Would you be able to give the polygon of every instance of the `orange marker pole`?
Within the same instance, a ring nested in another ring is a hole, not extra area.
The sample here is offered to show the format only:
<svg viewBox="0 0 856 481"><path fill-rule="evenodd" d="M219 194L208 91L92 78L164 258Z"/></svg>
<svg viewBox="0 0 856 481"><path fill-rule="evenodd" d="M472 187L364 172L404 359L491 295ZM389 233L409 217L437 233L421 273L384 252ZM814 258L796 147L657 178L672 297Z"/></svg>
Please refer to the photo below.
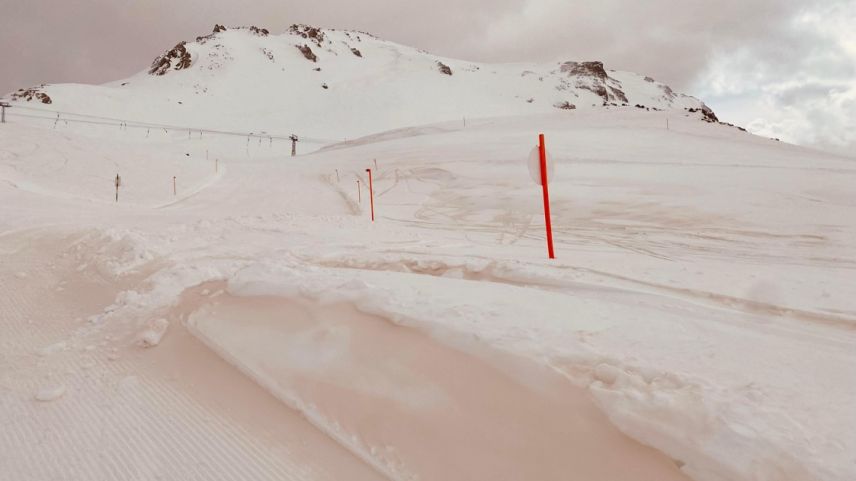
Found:
<svg viewBox="0 0 856 481"><path fill-rule="evenodd" d="M365 169L368 173L369 183L370 198L371 210L371 219L373 223L375 219L375 217L373 202L373 189L372 170L370 169Z"/></svg>
<svg viewBox="0 0 856 481"><path fill-rule="evenodd" d="M548 186L545 140L544 134L539 134L539 143L540 165L541 181L543 192L544 212L545 216L546 232L549 259L555 259L552 232Z"/></svg>

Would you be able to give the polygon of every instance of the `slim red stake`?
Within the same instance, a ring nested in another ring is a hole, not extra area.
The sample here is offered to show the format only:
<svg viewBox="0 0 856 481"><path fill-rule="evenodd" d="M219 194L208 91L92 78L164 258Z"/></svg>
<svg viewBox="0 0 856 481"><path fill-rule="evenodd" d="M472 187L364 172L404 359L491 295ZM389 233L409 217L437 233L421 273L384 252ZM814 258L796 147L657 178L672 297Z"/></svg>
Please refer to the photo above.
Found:
<svg viewBox="0 0 856 481"><path fill-rule="evenodd" d="M541 182L543 191L544 211L545 218L548 253L550 259L555 259L553 243L552 232L548 186L546 156L545 139L544 134L539 134L540 171L541 175Z"/></svg>
<svg viewBox="0 0 856 481"><path fill-rule="evenodd" d="M370 196L371 212L371 219L373 223L375 219L375 217L373 203L373 189L372 170L370 169L365 169L368 173L369 183Z"/></svg>

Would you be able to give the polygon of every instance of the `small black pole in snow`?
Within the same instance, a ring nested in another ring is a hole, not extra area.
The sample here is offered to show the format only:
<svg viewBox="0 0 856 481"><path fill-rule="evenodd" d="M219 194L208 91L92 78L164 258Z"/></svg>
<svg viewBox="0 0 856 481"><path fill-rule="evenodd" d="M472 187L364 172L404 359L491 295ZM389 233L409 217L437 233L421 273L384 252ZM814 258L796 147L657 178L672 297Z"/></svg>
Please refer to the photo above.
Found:
<svg viewBox="0 0 856 481"><path fill-rule="evenodd" d="M296 144L299 140L297 136L293 134L288 138L292 141L292 146L291 157L296 156Z"/></svg>
<svg viewBox="0 0 856 481"><path fill-rule="evenodd" d="M119 188L121 184L121 179L118 173L117 174L115 180L115 201L118 202L119 190Z"/></svg>
<svg viewBox="0 0 856 481"><path fill-rule="evenodd" d="M358 190L358 203L361 204L361 188L360 181L359 179L355 182L357 182Z"/></svg>
<svg viewBox="0 0 856 481"><path fill-rule="evenodd" d="M176 185L176 176L173 176L173 182L174 196L178 195L177 194Z"/></svg>
<svg viewBox="0 0 856 481"><path fill-rule="evenodd" d="M667 130L670 130L669 125L669 119L667 116L666 121L666 126Z"/></svg>
<svg viewBox="0 0 856 481"><path fill-rule="evenodd" d="M0 123L5 123L6 108L12 106L9 104L4 102L0 102Z"/></svg>

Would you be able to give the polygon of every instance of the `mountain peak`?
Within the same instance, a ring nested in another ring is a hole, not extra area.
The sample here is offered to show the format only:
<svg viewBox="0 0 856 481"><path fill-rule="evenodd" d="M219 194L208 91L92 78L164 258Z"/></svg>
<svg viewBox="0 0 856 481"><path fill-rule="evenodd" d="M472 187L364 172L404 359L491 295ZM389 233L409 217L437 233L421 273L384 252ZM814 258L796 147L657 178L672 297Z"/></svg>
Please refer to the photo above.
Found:
<svg viewBox="0 0 856 481"><path fill-rule="evenodd" d="M175 44L152 62L149 68L132 77L100 86L50 85L17 93L12 100L24 101L49 99L61 110L157 122L246 131L297 132L323 139L349 138L401 127L474 117L491 117L566 112L596 108L634 108L646 111L671 111L709 121L716 121L716 115L700 100L678 93L650 77L609 69L600 61L566 61L554 63L515 63L489 64L445 57L378 38L365 32L330 29L295 23L278 35L258 26L230 27L217 23L209 34Z"/></svg>

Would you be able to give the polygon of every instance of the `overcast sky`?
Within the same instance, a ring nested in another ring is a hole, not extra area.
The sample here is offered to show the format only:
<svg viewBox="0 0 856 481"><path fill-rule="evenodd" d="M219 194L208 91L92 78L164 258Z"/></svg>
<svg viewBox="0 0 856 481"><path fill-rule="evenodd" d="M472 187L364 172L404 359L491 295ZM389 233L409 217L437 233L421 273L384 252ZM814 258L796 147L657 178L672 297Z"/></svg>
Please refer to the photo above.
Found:
<svg viewBox="0 0 856 481"><path fill-rule="evenodd" d="M148 67L153 58L180 41L209 33L214 24L263 26L278 34L294 23L307 23L325 27L363 30L389 40L421 48L440 55L478 61L602 60L611 68L650 75L680 91L702 98L725 120L745 126L755 132L793 142L856 153L856 0L601 0L597 2L570 0L512 0L324 1L262 0L250 2L223 0L0 0L0 91L5 92L34 84L68 82L98 83L123 78Z"/></svg>

